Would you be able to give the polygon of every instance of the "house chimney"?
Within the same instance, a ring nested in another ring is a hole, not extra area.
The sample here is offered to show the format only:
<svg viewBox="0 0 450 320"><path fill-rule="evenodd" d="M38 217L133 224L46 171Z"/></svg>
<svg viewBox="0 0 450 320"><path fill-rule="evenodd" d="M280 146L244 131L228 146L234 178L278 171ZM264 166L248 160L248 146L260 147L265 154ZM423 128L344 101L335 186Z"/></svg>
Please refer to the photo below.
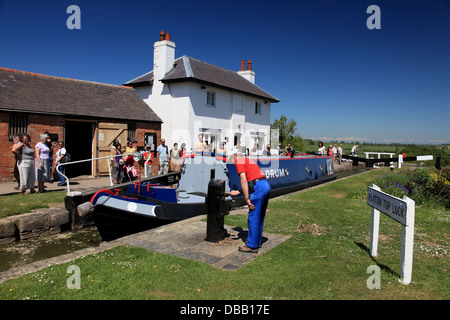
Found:
<svg viewBox="0 0 450 320"><path fill-rule="evenodd" d="M245 70L245 60L241 60L241 70L237 72L240 75L247 80L254 84L255 84L255 73L252 69L252 61L250 60L247 61L247 67Z"/></svg>
<svg viewBox="0 0 450 320"><path fill-rule="evenodd" d="M160 80L164 78L167 73L172 69L175 59L175 43L171 41L171 34L161 30L159 41L154 43L154 62L153 75L154 73L153 93L161 93L163 88L163 84Z"/></svg>

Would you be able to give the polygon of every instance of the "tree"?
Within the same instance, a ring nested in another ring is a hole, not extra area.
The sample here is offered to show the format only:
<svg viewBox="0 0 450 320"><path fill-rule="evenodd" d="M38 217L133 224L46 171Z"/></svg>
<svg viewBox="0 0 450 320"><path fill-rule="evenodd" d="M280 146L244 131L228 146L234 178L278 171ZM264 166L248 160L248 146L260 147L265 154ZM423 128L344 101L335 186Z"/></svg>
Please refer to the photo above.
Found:
<svg viewBox="0 0 450 320"><path fill-rule="evenodd" d="M287 141L292 139L294 137L297 124L295 120L291 118L288 122L286 116L281 116L279 120L277 118L271 125L271 129L278 129L279 133L279 139L281 144L283 145L288 142Z"/></svg>
<svg viewBox="0 0 450 320"><path fill-rule="evenodd" d="M297 128L297 122L292 118L288 121L286 116L281 116L279 120L277 118L271 125L271 129L278 129L279 133L279 141L283 149L289 142L293 148L297 151L301 151L304 146L304 142L300 135L296 134L295 132Z"/></svg>

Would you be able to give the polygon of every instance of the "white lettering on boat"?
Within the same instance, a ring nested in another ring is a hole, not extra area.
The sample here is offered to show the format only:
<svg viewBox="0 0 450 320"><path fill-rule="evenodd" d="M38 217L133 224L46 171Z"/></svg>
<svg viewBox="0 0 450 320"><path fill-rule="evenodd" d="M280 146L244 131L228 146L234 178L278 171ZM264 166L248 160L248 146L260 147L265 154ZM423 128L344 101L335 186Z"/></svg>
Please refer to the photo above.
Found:
<svg viewBox="0 0 450 320"><path fill-rule="evenodd" d="M288 175L288 173L287 169L281 168L283 169L276 168L278 169L266 169L265 171L266 179L270 179L284 177Z"/></svg>

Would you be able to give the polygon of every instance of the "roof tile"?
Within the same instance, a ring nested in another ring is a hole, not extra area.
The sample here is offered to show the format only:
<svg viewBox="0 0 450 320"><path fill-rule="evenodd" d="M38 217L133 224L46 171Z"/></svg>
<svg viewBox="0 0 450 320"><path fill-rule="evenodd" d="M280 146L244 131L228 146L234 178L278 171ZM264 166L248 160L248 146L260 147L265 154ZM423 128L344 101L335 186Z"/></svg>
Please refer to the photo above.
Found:
<svg viewBox="0 0 450 320"><path fill-rule="evenodd" d="M0 68L0 110L11 110L27 112L41 112L55 114L129 120L152 121L161 122L160 118L151 109L134 91L131 87L127 87L73 79L50 76L4 68Z"/></svg>

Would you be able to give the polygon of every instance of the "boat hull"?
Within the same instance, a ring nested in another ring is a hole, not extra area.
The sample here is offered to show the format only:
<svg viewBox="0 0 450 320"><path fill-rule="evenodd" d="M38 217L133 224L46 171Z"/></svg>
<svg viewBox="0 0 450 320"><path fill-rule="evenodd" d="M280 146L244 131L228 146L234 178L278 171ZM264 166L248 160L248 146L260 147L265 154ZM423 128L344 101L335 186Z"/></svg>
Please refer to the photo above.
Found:
<svg viewBox="0 0 450 320"><path fill-rule="evenodd" d="M131 183L123 195L115 195L109 190L99 191L90 201L95 205L94 216L96 226L103 239L107 241L167 224L207 213L205 201L208 183L211 177L211 168L214 168L214 178L227 180L226 191L240 189L240 179L236 171L235 166L220 159L216 159L212 162L191 158L186 161L184 169L180 174L181 178L177 188ZM307 188L336 179L330 157L313 157L291 158L286 157L282 158L265 158L255 159L264 173L272 188L270 198ZM238 207L245 205L244 197L227 197L226 202L229 208Z"/></svg>
<svg viewBox="0 0 450 320"><path fill-rule="evenodd" d="M115 208L113 208L106 206L98 206L95 210L94 219L99 233L104 241L109 241L132 234L158 227L172 222L174 221L151 218L147 216L133 213Z"/></svg>
<svg viewBox="0 0 450 320"><path fill-rule="evenodd" d="M146 197L125 197L111 194L105 190L96 194L91 201L95 204L94 216L94 220L98 230L103 240L108 241L131 234L143 231L195 216L207 213L204 197L193 196L198 202L182 203L184 204L163 201Z"/></svg>

